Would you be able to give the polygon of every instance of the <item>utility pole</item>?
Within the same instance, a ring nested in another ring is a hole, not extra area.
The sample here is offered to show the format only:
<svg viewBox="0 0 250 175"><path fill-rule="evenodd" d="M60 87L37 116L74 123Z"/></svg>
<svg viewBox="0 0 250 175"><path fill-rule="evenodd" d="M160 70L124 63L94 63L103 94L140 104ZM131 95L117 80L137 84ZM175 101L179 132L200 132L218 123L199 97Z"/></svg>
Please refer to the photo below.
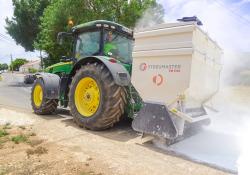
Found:
<svg viewBox="0 0 250 175"><path fill-rule="evenodd" d="M43 58L41 53L41 49L40 52L41 65L42 71L43 69Z"/></svg>
<svg viewBox="0 0 250 175"><path fill-rule="evenodd" d="M10 57L11 55L11 70L13 74L13 64L12 66L13 58L11 53Z"/></svg>

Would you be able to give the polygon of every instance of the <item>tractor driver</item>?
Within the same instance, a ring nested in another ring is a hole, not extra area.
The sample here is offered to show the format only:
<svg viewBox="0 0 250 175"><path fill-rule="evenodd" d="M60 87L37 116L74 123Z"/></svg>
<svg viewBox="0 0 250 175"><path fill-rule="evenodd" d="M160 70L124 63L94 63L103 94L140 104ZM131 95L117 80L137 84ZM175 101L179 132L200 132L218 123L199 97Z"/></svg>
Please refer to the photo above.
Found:
<svg viewBox="0 0 250 175"><path fill-rule="evenodd" d="M110 30L107 34L104 46L104 55L109 56L116 56L118 55L118 51L117 47L114 43L113 41L112 43L113 39L113 35L111 31Z"/></svg>

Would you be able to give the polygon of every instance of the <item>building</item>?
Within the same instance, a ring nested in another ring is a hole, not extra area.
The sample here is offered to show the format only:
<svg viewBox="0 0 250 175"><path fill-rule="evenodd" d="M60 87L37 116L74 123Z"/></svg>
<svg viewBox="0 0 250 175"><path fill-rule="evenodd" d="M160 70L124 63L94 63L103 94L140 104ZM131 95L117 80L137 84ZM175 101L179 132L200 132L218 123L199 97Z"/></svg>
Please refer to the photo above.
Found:
<svg viewBox="0 0 250 175"><path fill-rule="evenodd" d="M41 69L41 61L39 60L34 60L36 61L31 61L21 66L20 65L19 72L26 73L30 72L29 71L29 68L32 68L37 70Z"/></svg>

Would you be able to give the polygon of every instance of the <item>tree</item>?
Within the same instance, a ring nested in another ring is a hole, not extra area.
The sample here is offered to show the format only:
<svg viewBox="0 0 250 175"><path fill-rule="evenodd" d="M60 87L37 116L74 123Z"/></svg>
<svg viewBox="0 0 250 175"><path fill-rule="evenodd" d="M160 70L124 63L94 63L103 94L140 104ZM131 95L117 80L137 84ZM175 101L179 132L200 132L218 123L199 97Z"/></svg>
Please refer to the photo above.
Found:
<svg viewBox="0 0 250 175"><path fill-rule="evenodd" d="M104 19L112 21L117 22L131 28L135 27L139 19L143 17L144 12L146 12L149 8L151 11L151 19L155 20L158 24L159 23L163 22L163 18L164 12L163 7L154 0L111 0L107 1L101 0L76 0L72 1L64 0L54 0L45 10L43 15L41 19L40 30L35 43L35 48L46 51L48 55L48 59L44 59L45 66L55 63L59 62L61 55L70 56L71 52L70 47L66 45L61 46L57 44L56 40L58 32L63 31L70 31L70 26L68 26L68 20L71 19L74 21L74 25L76 25L94 20L100 19Z"/></svg>
<svg viewBox="0 0 250 175"><path fill-rule="evenodd" d="M28 72L30 73L34 73L38 72L38 70L34 68L28 68Z"/></svg>
<svg viewBox="0 0 250 175"><path fill-rule="evenodd" d="M12 0L12 1L14 8L14 13L12 19L6 18L6 22L7 26L5 27L8 33L16 42L18 44L25 48L26 51L33 51L34 49L33 43L38 34L40 30L38 26L39 26L40 22L40 18L42 15L45 8L49 5L50 1L51 0Z"/></svg>
<svg viewBox="0 0 250 175"><path fill-rule="evenodd" d="M8 66L5 62L4 64L0 64L0 70L7 70L8 68Z"/></svg>
<svg viewBox="0 0 250 175"><path fill-rule="evenodd" d="M12 70L18 71L20 67L21 66L28 62L26 59L18 58L16 59L12 62L10 66Z"/></svg>

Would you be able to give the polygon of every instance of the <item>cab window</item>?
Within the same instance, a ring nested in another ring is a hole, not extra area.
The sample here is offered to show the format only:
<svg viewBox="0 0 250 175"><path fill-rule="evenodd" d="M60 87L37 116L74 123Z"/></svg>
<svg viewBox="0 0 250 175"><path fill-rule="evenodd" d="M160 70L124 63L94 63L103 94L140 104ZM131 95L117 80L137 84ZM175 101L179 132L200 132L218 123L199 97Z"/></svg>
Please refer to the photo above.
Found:
<svg viewBox="0 0 250 175"><path fill-rule="evenodd" d="M126 37L117 32L113 31L109 31L105 30L104 35L104 55L107 56L112 57L124 63L131 63L132 61L132 52L133 40Z"/></svg>
<svg viewBox="0 0 250 175"><path fill-rule="evenodd" d="M87 56L98 55L100 52L100 31L96 31L94 32L89 32L83 33L79 35L76 44L76 54L75 56L77 59L82 58Z"/></svg>

